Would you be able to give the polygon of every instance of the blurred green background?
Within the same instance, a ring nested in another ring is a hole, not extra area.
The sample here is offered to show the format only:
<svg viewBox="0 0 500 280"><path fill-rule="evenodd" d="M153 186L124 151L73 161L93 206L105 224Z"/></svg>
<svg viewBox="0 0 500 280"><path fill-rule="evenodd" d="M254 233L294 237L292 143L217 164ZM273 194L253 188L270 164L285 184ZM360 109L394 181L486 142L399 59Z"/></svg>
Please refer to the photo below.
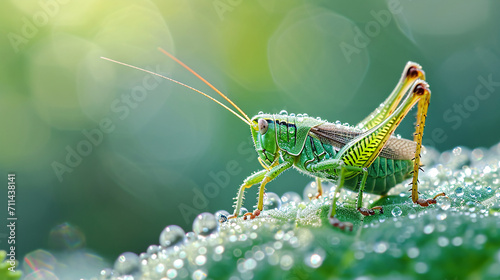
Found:
<svg viewBox="0 0 500 280"><path fill-rule="evenodd" d="M243 179L261 167L253 150L248 127L221 107L196 93L167 81L159 81L144 73L99 59L105 56L162 73L216 96L207 86L156 49L160 46L173 53L225 93L251 117L260 111L276 113L281 110L356 124L384 100L396 83L406 62L414 60L423 66L432 91L424 144L443 150L459 145L488 147L500 141L500 52L500 3L496 1L330 1L213 0L113 1L71 1L67 0L15 1L1 2L0 87L0 168L5 183L8 171L17 173L17 253L19 257L37 248L51 249L49 233L58 224L69 222L84 233L86 247L111 260L123 251L144 252L149 244L157 244L160 232L166 225L177 224L189 231L196 214L224 209L231 212L232 199ZM300 192L310 179L291 170L267 187L281 196L286 190ZM411 138L413 116L404 121L397 132ZM257 187L248 191L245 207L251 209L255 202ZM0 203L0 217L6 222L6 187ZM7 230L3 226L0 239L3 249L6 244Z"/></svg>

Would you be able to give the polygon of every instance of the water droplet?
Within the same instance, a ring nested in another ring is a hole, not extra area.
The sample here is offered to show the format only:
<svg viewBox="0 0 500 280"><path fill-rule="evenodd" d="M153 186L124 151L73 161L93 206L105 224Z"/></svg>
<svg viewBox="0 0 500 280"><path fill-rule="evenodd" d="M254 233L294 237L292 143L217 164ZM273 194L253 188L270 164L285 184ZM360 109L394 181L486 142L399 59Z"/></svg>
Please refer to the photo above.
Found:
<svg viewBox="0 0 500 280"><path fill-rule="evenodd" d="M172 225L168 226L162 231L160 235L159 240L160 245L164 247L168 247L173 246L183 241L185 236L184 230L180 227L176 225Z"/></svg>
<svg viewBox="0 0 500 280"><path fill-rule="evenodd" d="M468 211L470 212L474 212L475 210L476 205L475 204L473 201L467 201L466 206L468 207Z"/></svg>
<svg viewBox="0 0 500 280"><path fill-rule="evenodd" d="M216 231L218 227L218 223L214 215L210 213L206 212L199 214L195 219L193 223L193 232L194 232L199 235L206 236Z"/></svg>
<svg viewBox="0 0 500 280"><path fill-rule="evenodd" d="M474 240L476 244L480 245L484 244L487 240L487 237L486 236L482 234L478 234L475 238Z"/></svg>
<svg viewBox="0 0 500 280"><path fill-rule="evenodd" d="M407 253L408 257L413 258L411 259L416 258L419 256L419 252L420 253L418 248L414 247L407 249Z"/></svg>
<svg viewBox="0 0 500 280"><path fill-rule="evenodd" d="M365 256L364 252L360 251L356 251L354 254L355 259L360 260L362 260Z"/></svg>
<svg viewBox="0 0 500 280"><path fill-rule="evenodd" d="M415 265L415 271L420 274L425 274L428 270L428 265L426 263L422 262L417 262Z"/></svg>
<svg viewBox="0 0 500 280"><path fill-rule="evenodd" d="M257 264L256 260L252 258L247 259L244 263L243 266L248 272L248 270L252 270L256 268Z"/></svg>
<svg viewBox="0 0 500 280"><path fill-rule="evenodd" d="M318 248L313 252L305 255L305 264L310 267L315 268L317 268L321 266L323 262L325 257L325 253L322 249Z"/></svg>
<svg viewBox="0 0 500 280"><path fill-rule="evenodd" d="M283 194L281 198L282 204L283 205L289 203L299 204L302 200L299 194L295 192L287 192Z"/></svg>
<svg viewBox="0 0 500 280"><path fill-rule="evenodd" d="M444 223L438 223L436 227L438 232L445 232L447 228L446 224Z"/></svg>
<svg viewBox="0 0 500 280"><path fill-rule="evenodd" d="M411 208L408 212L408 218L411 219L415 219L417 216L417 211L415 209Z"/></svg>
<svg viewBox="0 0 500 280"><path fill-rule="evenodd" d="M239 249L237 248L233 250L233 255L238 258L239 257L242 255L242 251Z"/></svg>
<svg viewBox="0 0 500 280"><path fill-rule="evenodd" d="M245 241L249 238L248 237L246 234L243 234L239 235L239 236L238 240L241 241Z"/></svg>
<svg viewBox="0 0 500 280"><path fill-rule="evenodd" d="M139 256L140 261L141 265L146 265L148 264L149 256L146 252L142 252Z"/></svg>
<svg viewBox="0 0 500 280"><path fill-rule="evenodd" d="M263 111L259 111L258 114L259 115L263 115L265 113Z"/></svg>
<svg viewBox="0 0 500 280"><path fill-rule="evenodd" d="M482 158L483 160L484 155L483 150L479 148L476 148L478 149L474 149L471 153L471 156L473 160L480 161Z"/></svg>
<svg viewBox="0 0 500 280"><path fill-rule="evenodd" d="M164 264L161 263L159 264L155 267L155 272L159 274L159 275L163 274L163 273L165 269L165 268Z"/></svg>
<svg viewBox="0 0 500 280"><path fill-rule="evenodd" d="M150 245L147 249L147 251L146 251L149 256L153 255L157 255L159 252L161 248L157 245Z"/></svg>
<svg viewBox="0 0 500 280"><path fill-rule="evenodd" d="M301 114L297 114L297 120L298 122L302 122L304 120L304 116Z"/></svg>
<svg viewBox="0 0 500 280"><path fill-rule="evenodd" d="M67 222L56 226L50 231L49 239L49 243L52 248L58 250L74 250L79 249L85 247L85 235L76 227Z"/></svg>
<svg viewBox="0 0 500 280"><path fill-rule="evenodd" d="M110 268L106 268L102 270L101 269L99 276L100 274L100 280L110 280L112 278L113 274L113 270Z"/></svg>
<svg viewBox="0 0 500 280"><path fill-rule="evenodd" d="M447 214L445 213L439 213L436 215L436 219L439 220L445 220L447 218Z"/></svg>
<svg viewBox="0 0 500 280"><path fill-rule="evenodd" d="M123 275L129 275L134 274L140 272L139 263L140 265L140 260L138 255L134 253L130 252L125 252L118 257L114 264L114 269L118 274Z"/></svg>
<svg viewBox="0 0 500 280"><path fill-rule="evenodd" d="M41 279L46 280L59 280L59 278L52 272L48 270L44 269L40 269L32 272L24 276L23 279L28 280L37 280Z"/></svg>
<svg viewBox="0 0 500 280"><path fill-rule="evenodd" d="M167 277L171 279L172 279L176 277L177 277L177 270L172 268L170 269L168 269L167 272Z"/></svg>
<svg viewBox="0 0 500 280"><path fill-rule="evenodd" d="M491 193L492 192L492 188L488 186L486 189L487 194L488 193Z"/></svg>
<svg viewBox="0 0 500 280"><path fill-rule="evenodd" d="M437 198L437 205L443 210L448 210L451 206L451 201L448 197L444 196L441 196Z"/></svg>
<svg viewBox="0 0 500 280"><path fill-rule="evenodd" d="M190 243L198 239L198 237L196 233L192 232L187 232L185 235L185 241L186 243Z"/></svg>
<svg viewBox="0 0 500 280"><path fill-rule="evenodd" d="M447 238L443 236L442 236L438 238L437 242L440 247L445 247L449 245L449 241L448 238Z"/></svg>
<svg viewBox="0 0 500 280"><path fill-rule="evenodd" d="M278 209L281 207L281 200L279 196L275 193L271 192L266 192L264 198L263 205L264 203L264 208L265 210Z"/></svg>
<svg viewBox="0 0 500 280"><path fill-rule="evenodd" d="M221 223L225 222L227 221L229 216L230 216L229 212L224 210L220 210L215 213L215 218Z"/></svg>
<svg viewBox="0 0 500 280"><path fill-rule="evenodd" d="M457 187L455 190L455 194L459 197L463 196L464 192L463 188L461 187Z"/></svg>
<svg viewBox="0 0 500 280"><path fill-rule="evenodd" d="M287 253L282 256L280 260L280 265L283 270L288 270L292 267L294 262L293 258L291 254Z"/></svg>
<svg viewBox="0 0 500 280"><path fill-rule="evenodd" d="M462 150L462 149L461 147L457 147L452 150L454 151L452 151L455 156L459 156L461 154Z"/></svg>
<svg viewBox="0 0 500 280"><path fill-rule="evenodd" d="M393 208L391 212L391 213L394 217L398 217L401 216L402 212L401 208L398 206L397 206Z"/></svg>
<svg viewBox="0 0 500 280"><path fill-rule="evenodd" d="M455 246L458 246L462 245L463 241L461 237L455 237L453 238L451 243Z"/></svg>
<svg viewBox="0 0 500 280"><path fill-rule="evenodd" d="M282 239L284 235L284 231L283 230L279 230L275 233L274 237L276 240L280 240Z"/></svg>
<svg viewBox="0 0 500 280"><path fill-rule="evenodd" d="M183 267L184 265L184 261L181 259L176 259L173 263L174 268L179 269Z"/></svg>
<svg viewBox="0 0 500 280"><path fill-rule="evenodd" d="M303 194L303 200L307 202L308 201L309 201L314 197L315 197L318 192L317 190L317 186L316 181L310 181L312 182L308 183L304 189Z"/></svg>
<svg viewBox="0 0 500 280"><path fill-rule="evenodd" d="M429 172L427 172L430 177L437 177L438 173L439 175L439 170L436 168L431 168L431 169L427 171Z"/></svg>
<svg viewBox="0 0 500 280"><path fill-rule="evenodd" d="M202 280L206 279L207 275L208 274L204 271L200 269L196 270L195 270L192 275L192 279L198 280Z"/></svg>
<svg viewBox="0 0 500 280"><path fill-rule="evenodd" d="M224 246L220 245L219 245L217 246L216 246L214 250L216 254L221 254L223 253L225 249Z"/></svg>
<svg viewBox="0 0 500 280"><path fill-rule="evenodd" d="M53 268L57 266L58 262L52 254L47 251L41 249L37 249L37 250L30 252L24 257L23 264L26 273L36 272L42 270L53 270Z"/></svg>
<svg viewBox="0 0 500 280"><path fill-rule="evenodd" d="M286 110L282 110L278 113L281 115L288 115L288 112Z"/></svg>
<svg viewBox="0 0 500 280"><path fill-rule="evenodd" d="M233 234L234 235L230 235L228 239L230 242L236 242L237 240L237 236Z"/></svg>
<svg viewBox="0 0 500 280"><path fill-rule="evenodd" d="M374 251L377 253L383 253L388 249L388 245L387 243L382 241L383 242L379 242L374 245Z"/></svg>
<svg viewBox="0 0 500 280"><path fill-rule="evenodd" d="M195 261L196 265L201 266L205 264L207 260L206 256L204 255L198 255L195 259Z"/></svg>
<svg viewBox="0 0 500 280"><path fill-rule="evenodd" d="M423 232L426 234L431 234L434 230L435 226L433 224L429 224L425 226L424 227Z"/></svg>
<svg viewBox="0 0 500 280"><path fill-rule="evenodd" d="M257 261L259 261L263 259L264 259L265 255L264 252L259 250L260 251L255 252L254 257Z"/></svg>

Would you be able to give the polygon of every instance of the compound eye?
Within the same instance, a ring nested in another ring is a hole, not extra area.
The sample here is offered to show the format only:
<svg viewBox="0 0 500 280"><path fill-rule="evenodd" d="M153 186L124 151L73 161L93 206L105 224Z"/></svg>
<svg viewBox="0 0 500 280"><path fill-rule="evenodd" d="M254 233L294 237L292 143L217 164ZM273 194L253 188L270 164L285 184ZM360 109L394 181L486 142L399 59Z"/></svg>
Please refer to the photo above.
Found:
<svg viewBox="0 0 500 280"><path fill-rule="evenodd" d="M263 119L259 119L258 122L258 124L259 132L263 135L267 132L268 128L268 123L267 121Z"/></svg>

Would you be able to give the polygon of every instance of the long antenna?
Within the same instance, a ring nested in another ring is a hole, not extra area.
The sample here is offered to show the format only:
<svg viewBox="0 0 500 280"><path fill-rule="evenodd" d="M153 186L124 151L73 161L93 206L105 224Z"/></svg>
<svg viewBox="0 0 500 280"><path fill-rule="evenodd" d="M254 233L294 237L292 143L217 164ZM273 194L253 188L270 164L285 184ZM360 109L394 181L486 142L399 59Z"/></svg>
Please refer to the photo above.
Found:
<svg viewBox="0 0 500 280"><path fill-rule="evenodd" d="M154 75L173 82L190 89L199 93L206 97L215 102L229 111L239 118L244 122L250 126L252 127L251 121L250 121L246 115L245 116L247 119L244 118L228 107L219 101L215 99L207 94L197 89L187 85L183 83L173 79L154 72L138 67L118 61L109 58L103 57L100 58L119 64L135 69Z"/></svg>
<svg viewBox="0 0 500 280"><path fill-rule="evenodd" d="M188 66L178 59L171 54L160 47L158 49L165 54L182 66L193 74L201 80L215 91L227 101L235 108L246 118L249 123L251 123L251 121L249 117L235 104L225 95L197 73Z"/></svg>

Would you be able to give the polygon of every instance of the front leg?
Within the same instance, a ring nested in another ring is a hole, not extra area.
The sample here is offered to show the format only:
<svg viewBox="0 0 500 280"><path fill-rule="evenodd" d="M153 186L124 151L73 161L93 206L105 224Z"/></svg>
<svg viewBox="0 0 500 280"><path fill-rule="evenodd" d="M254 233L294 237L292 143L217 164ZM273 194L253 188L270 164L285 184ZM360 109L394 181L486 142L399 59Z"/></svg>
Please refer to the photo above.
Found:
<svg viewBox="0 0 500 280"><path fill-rule="evenodd" d="M292 167L294 161L293 157L285 153L283 157L283 162L272 168L266 173L259 188L259 192L257 208L253 213L249 213L245 214L245 219L248 215L252 219L260 215L260 214L263 209L263 202L266 184L276 178L280 174L291 167Z"/></svg>
<svg viewBox="0 0 500 280"><path fill-rule="evenodd" d="M314 198L317 199L323 195L322 181L321 180L319 177L316 177L317 192L315 196L311 197L310 198L310 199Z"/></svg>
<svg viewBox="0 0 500 280"><path fill-rule="evenodd" d="M262 181L268 170L264 169L251 175L245 179L239 190L237 197L234 199L236 200L234 206L235 209L233 215L232 215L228 217L230 219L237 218L241 209L243 202L245 189L249 188L254 185Z"/></svg>

